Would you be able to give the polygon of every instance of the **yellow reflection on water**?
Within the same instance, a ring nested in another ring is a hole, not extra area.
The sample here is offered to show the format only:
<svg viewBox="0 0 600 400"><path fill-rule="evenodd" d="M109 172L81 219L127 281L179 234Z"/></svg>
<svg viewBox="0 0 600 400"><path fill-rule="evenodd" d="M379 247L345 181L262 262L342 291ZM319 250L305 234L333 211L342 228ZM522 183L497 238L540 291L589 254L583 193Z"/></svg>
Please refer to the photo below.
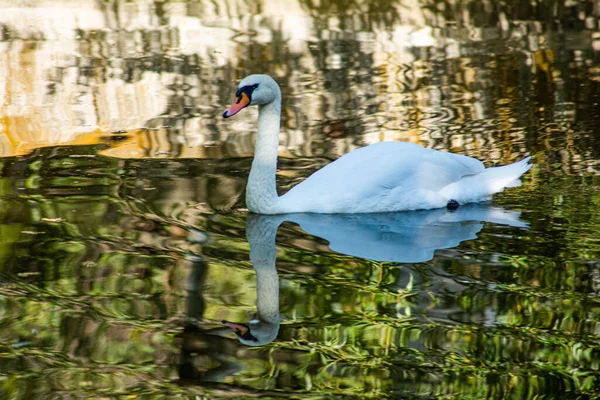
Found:
<svg viewBox="0 0 600 400"><path fill-rule="evenodd" d="M203 3L172 2L159 6L153 2L117 3L112 7L92 1L72 3L48 0L31 5L1 3L0 21L8 32L0 41L0 109L0 157L21 155L43 146L92 144L103 142L114 133L130 132L128 140L108 141L111 145L104 153L122 158L244 156L252 154L252 114L244 116L243 120L225 124L220 119L223 104L232 100L236 80L250 72L267 72L277 77L290 99L283 112L290 122L283 130L282 153L291 147L312 154L312 134L321 135L325 125L330 125L331 137L339 142L331 156L340 155L359 146L351 136L362 135L366 143L384 140L407 140L427 144L422 129L381 122L382 117L362 119L367 105L403 120L402 115L381 105L381 100L367 92L374 90L372 83L357 84L352 82L353 76L369 73L370 66L351 72L336 48L324 61L324 65L310 53L312 42L324 40L334 43L342 39L341 33L348 30L335 15L328 19L325 31L321 31L317 16L302 2L266 1L261 10L252 5L235 3L223 8ZM362 22L351 29L361 44L360 53L385 69L390 54L396 62L412 62L415 57L405 47L403 34L415 45L432 44L431 29L426 27L419 7L411 4L410 18L395 27L393 39L381 46L376 44L386 33L362 34ZM339 77L338 70L352 79L332 83L331 93L322 90L327 83L318 73L324 68ZM310 95L296 100L296 91ZM350 102L355 100L360 103L355 108ZM382 97L395 95L382 91ZM340 48L343 53L353 50ZM299 120L302 127L291 121Z"/></svg>
<svg viewBox="0 0 600 400"><path fill-rule="evenodd" d="M252 155L256 111L246 111L233 121L220 118L223 110L232 100L238 80L249 73L269 73L281 84L284 96L280 153L306 156L325 155L331 159L364 145L385 140L410 141L428 147L453 151L484 159L489 164L510 162L533 150L531 144L536 141L537 150L553 151L552 145L537 136L554 136L559 142L575 134L574 124L593 113L576 110L592 104L586 98L575 105L575 88L582 86L588 99L593 99L593 90L585 89L597 79L590 51L598 50L598 29L564 31L566 47L542 24L512 19L491 10L470 11L449 3L445 12L422 6L421 2L350 2L346 11L337 3L265 0L259 4L233 1L216 4L209 2L156 2L148 0L108 3L92 1L70 2L50 0L28 4L0 0L0 147L0 157L20 155L42 146L110 143L105 153L120 158L165 157L238 157ZM569 164L595 169L591 154L569 155ZM123 135L127 140L106 139Z"/></svg>

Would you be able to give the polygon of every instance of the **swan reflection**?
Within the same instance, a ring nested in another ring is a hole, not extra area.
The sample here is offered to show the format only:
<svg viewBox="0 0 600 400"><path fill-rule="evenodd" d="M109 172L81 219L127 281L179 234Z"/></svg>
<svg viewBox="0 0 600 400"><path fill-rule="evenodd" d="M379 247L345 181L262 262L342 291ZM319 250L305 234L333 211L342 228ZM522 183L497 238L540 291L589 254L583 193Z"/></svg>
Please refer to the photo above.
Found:
<svg viewBox="0 0 600 400"><path fill-rule="evenodd" d="M241 324L223 321L225 325L233 329L241 343L251 346L260 346L272 342L276 337L279 331L280 322L279 307L279 280L276 268L276 250L275 239L278 227L283 220L269 216L254 214L248 214L246 222L246 234L250 247L250 260L256 274L256 288L257 294L256 299L257 317L246 324Z"/></svg>
<svg viewBox="0 0 600 400"><path fill-rule="evenodd" d="M296 223L307 233L326 239L333 251L353 256L379 261L406 263L426 262L432 259L436 250L455 247L463 241L475 239L485 222L527 229L527 224L519 219L521 213L482 203L468 205L455 210L440 209L380 214L296 214L268 215L248 214L246 222L246 233L250 248L250 260L256 272L257 308L257 317L247 324L223 321L224 324L234 330L240 342L249 346L261 346L272 342L278 335L280 323L279 306L279 284L276 266L276 235L279 225L285 221Z"/></svg>
<svg viewBox="0 0 600 400"><path fill-rule="evenodd" d="M445 208L439 209L378 214L331 214L327 215L317 214L288 214L279 218L296 223L305 231L328 241L330 249L339 253L382 262L418 263L431 260L436 250L456 247L463 241L475 239L486 222L522 228L528 227L527 223L520 221L520 212L501 208L490 204L479 203L466 205L452 211Z"/></svg>

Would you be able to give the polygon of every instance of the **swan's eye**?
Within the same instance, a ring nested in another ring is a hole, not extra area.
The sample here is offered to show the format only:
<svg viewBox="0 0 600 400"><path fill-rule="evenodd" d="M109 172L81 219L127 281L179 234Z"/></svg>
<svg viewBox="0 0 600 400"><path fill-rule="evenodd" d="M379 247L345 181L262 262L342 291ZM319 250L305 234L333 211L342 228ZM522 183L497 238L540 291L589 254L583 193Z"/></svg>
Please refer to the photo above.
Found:
<svg viewBox="0 0 600 400"><path fill-rule="evenodd" d="M250 99L252 95L252 93L257 87L258 89L259 84L252 84L254 85L250 85L244 86L238 89L236 93L236 97L240 97L242 93L245 93Z"/></svg>

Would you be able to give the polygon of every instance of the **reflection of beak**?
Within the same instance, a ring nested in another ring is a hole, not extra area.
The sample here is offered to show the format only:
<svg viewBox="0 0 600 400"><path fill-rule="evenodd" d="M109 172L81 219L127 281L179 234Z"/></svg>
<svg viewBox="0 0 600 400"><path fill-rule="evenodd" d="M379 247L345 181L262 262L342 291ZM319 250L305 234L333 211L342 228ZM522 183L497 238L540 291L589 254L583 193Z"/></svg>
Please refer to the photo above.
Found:
<svg viewBox="0 0 600 400"><path fill-rule="evenodd" d="M243 336L249 331L249 327L247 325L234 323L223 320L222 323L228 327L232 329L241 336Z"/></svg>
<svg viewBox="0 0 600 400"><path fill-rule="evenodd" d="M247 94L242 92L237 98L233 105L227 110L223 113L223 118L228 118L236 114L244 108L250 104L250 99Z"/></svg>

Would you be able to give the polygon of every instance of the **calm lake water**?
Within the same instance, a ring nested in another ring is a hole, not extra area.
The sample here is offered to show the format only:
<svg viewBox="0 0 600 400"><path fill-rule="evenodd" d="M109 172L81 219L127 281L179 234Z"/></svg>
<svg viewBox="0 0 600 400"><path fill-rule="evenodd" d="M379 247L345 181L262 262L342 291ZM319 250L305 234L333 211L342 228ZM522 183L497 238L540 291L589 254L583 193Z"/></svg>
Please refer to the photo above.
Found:
<svg viewBox="0 0 600 400"><path fill-rule="evenodd" d="M26 3L0 0L0 399L100 398L213 399L238 398L455 398L468 399L599 398L600 390L600 5L591 0L481 1L316 1L298 0L154 2L43 1ZM535 163L520 186L495 197L493 203L439 210L364 216L289 215L273 218L246 213L244 195L256 128L256 110L246 110L230 120L221 119L241 78L252 73L269 73L281 84L284 96L278 179L280 193L347 151L384 140L406 141L479 158L488 166L506 164L530 155ZM254 338L238 338L224 322L250 324Z"/></svg>

